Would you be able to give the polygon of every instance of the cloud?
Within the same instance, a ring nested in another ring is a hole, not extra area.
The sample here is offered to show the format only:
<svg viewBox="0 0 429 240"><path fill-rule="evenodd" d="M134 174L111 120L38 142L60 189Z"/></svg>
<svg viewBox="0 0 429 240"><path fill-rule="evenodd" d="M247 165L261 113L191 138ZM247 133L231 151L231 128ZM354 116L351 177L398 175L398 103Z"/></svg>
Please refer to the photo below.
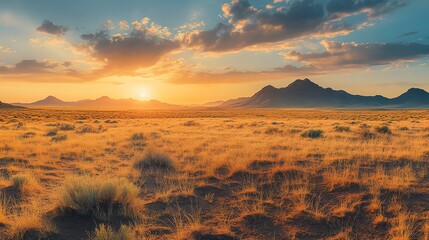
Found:
<svg viewBox="0 0 429 240"><path fill-rule="evenodd" d="M16 51L11 50L11 49L6 47L0 46L0 53L13 53Z"/></svg>
<svg viewBox="0 0 429 240"><path fill-rule="evenodd" d="M125 20L121 20L119 23L119 29L124 30L129 30L129 23Z"/></svg>
<svg viewBox="0 0 429 240"><path fill-rule="evenodd" d="M394 63L415 60L429 55L429 45L414 43L354 43L356 42L347 43L321 41L327 51L321 52L315 52L305 53L294 51L287 53L286 57L291 58L303 63L321 67L359 67L383 65L393 64Z"/></svg>
<svg viewBox="0 0 429 240"><path fill-rule="evenodd" d="M179 48L180 45L177 41L168 39L163 37L163 33L150 28L142 28L139 30L134 30L128 34L116 34L112 36L105 30L96 33L84 34L80 37L87 42L79 47L84 50L88 51L93 58L105 64L105 67L101 70L106 73L125 75L132 74L138 69L152 66L158 62L163 56Z"/></svg>
<svg viewBox="0 0 429 240"><path fill-rule="evenodd" d="M38 61L33 59L31 60L23 60L19 62L12 66L6 67L7 66L2 66L1 70L0 68L0 73L34 73L43 72L52 69L56 68L59 64L47 61Z"/></svg>
<svg viewBox="0 0 429 240"><path fill-rule="evenodd" d="M368 25L366 19L362 22L354 24L347 23L343 20L349 15L360 13L367 13L368 17L378 16L384 14L404 5L403 1L395 0L329 0L326 6L322 1L310 0L299 0L289 3L288 2L280 3L288 7L274 9L258 8L252 6L248 0L234 0L229 4L222 5L223 16L229 21L226 23L218 23L213 29L190 32L179 36L185 45L191 48L195 48L205 52L224 52L237 51L251 46L274 43L284 41L300 38L331 37L338 35L344 35ZM324 10L328 7L328 11Z"/></svg>
<svg viewBox="0 0 429 240"><path fill-rule="evenodd" d="M377 17L392 11L400 7L405 6L405 0L331 0L326 7L328 12L332 15L343 15L341 14L352 15L357 13L366 12L370 18Z"/></svg>
<svg viewBox="0 0 429 240"><path fill-rule="evenodd" d="M63 36L68 30L68 28L61 25L57 25L52 22L48 20L44 20L41 25L36 29L37 31L46 33L59 36Z"/></svg>
<svg viewBox="0 0 429 240"><path fill-rule="evenodd" d="M36 82L82 82L91 80L93 79L88 78L83 74L76 71L68 68L72 64L69 62L40 61L33 59L23 60L15 64L11 65L0 65L0 81L8 81L13 80L13 81Z"/></svg>
<svg viewBox="0 0 429 240"><path fill-rule="evenodd" d="M418 34L418 31L410 31L412 32L408 32L398 35L398 37L405 37Z"/></svg>
<svg viewBox="0 0 429 240"><path fill-rule="evenodd" d="M200 21L198 22L185 24L180 26L180 29L191 29L189 30L195 29L201 27L205 25L205 22L204 21Z"/></svg>

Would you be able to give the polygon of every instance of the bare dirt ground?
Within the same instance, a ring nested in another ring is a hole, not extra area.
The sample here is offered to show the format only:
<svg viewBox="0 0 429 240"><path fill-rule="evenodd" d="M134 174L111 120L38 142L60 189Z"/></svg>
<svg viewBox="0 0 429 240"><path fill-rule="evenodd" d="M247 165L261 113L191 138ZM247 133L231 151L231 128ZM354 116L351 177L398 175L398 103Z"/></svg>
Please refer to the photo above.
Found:
<svg viewBox="0 0 429 240"><path fill-rule="evenodd" d="M337 110L281 110L168 111L128 111L48 110L0 110L0 239L226 239L429 239L429 111Z"/></svg>

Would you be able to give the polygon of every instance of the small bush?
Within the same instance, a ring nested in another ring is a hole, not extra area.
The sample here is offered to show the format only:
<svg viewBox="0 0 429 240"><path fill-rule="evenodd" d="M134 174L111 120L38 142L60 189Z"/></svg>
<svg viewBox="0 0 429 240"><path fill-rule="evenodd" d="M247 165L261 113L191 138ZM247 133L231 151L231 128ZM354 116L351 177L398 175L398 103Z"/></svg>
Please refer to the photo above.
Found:
<svg viewBox="0 0 429 240"><path fill-rule="evenodd" d="M317 138L323 137L323 131L321 130L308 130L304 132L300 135L303 137L316 139Z"/></svg>
<svg viewBox="0 0 429 240"><path fill-rule="evenodd" d="M335 126L335 131L338 132L349 132L351 131L350 127L346 126Z"/></svg>
<svg viewBox="0 0 429 240"><path fill-rule="evenodd" d="M146 139L143 133L134 133L131 138L132 141L141 141Z"/></svg>
<svg viewBox="0 0 429 240"><path fill-rule="evenodd" d="M59 142L67 140L67 135L60 135L52 137L51 141L54 142Z"/></svg>
<svg viewBox="0 0 429 240"><path fill-rule="evenodd" d="M52 137L57 135L57 131L55 130L50 130L52 131L48 131L44 136L47 136Z"/></svg>
<svg viewBox="0 0 429 240"><path fill-rule="evenodd" d="M409 128L407 127L402 127L398 130L405 131L409 131Z"/></svg>
<svg viewBox="0 0 429 240"><path fill-rule="evenodd" d="M65 131L71 131L75 129L74 125L66 123L61 123L63 124L59 124L57 128L58 130Z"/></svg>
<svg viewBox="0 0 429 240"><path fill-rule="evenodd" d="M116 124L119 122L116 120L106 120L105 123L110 124Z"/></svg>
<svg viewBox="0 0 429 240"><path fill-rule="evenodd" d="M32 132L28 132L20 136L21 139L26 139L31 138L37 135L35 134L37 133Z"/></svg>
<svg viewBox="0 0 429 240"><path fill-rule="evenodd" d="M364 129L360 134L362 139L367 140L371 140L376 138L374 137L376 137L374 133L367 129Z"/></svg>
<svg viewBox="0 0 429 240"><path fill-rule="evenodd" d="M382 127L377 127L376 130L378 133L385 134L390 134L392 133L389 127L387 126L380 126Z"/></svg>
<svg viewBox="0 0 429 240"><path fill-rule="evenodd" d="M277 128L271 127L273 128L269 128L265 130L265 134L269 135L282 134L283 132L283 131Z"/></svg>
<svg viewBox="0 0 429 240"><path fill-rule="evenodd" d="M93 178L86 176L78 177L70 178L66 180L60 196L59 208L63 210L71 210L83 215L92 215L101 220L110 219L114 214L127 216L132 215L139 192L139 188L127 181L122 179L117 179Z"/></svg>
<svg viewBox="0 0 429 240"><path fill-rule="evenodd" d="M137 158L137 159L134 164L134 168L142 170L159 170L172 171L175 169L172 160L166 154L158 152L151 150L147 150L144 154L143 156Z"/></svg>
<svg viewBox="0 0 429 240"><path fill-rule="evenodd" d="M133 231L128 227L124 225L123 224L120 228L118 232L114 231L111 226L107 226L107 228L104 224L100 224L95 230L93 234L90 236L90 240L132 240L136 239L136 237Z"/></svg>
<svg viewBox="0 0 429 240"><path fill-rule="evenodd" d="M146 138L144 134L142 133L135 133L131 136L130 140L132 145L137 146L145 146Z"/></svg>
<svg viewBox="0 0 429 240"><path fill-rule="evenodd" d="M98 125L98 127L95 127L91 125L84 125L76 132L80 134L89 133L100 133L106 131L106 130L102 125Z"/></svg>
<svg viewBox="0 0 429 240"><path fill-rule="evenodd" d="M12 177L11 180L13 188L14 188L21 192L27 192L38 191L40 190L40 186L38 182L32 175L22 173L24 174L19 174Z"/></svg>

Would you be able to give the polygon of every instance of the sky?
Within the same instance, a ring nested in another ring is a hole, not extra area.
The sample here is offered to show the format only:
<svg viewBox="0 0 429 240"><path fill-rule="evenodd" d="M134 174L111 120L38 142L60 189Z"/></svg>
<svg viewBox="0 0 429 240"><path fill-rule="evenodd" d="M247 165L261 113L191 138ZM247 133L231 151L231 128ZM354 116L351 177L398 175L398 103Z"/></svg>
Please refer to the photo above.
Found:
<svg viewBox="0 0 429 240"><path fill-rule="evenodd" d="M156 99L165 102L179 104L194 104L228 99L251 95L265 86L285 87L294 80L308 78L322 86L345 90L355 94L395 97L412 87L429 90L429 15L429 1L425 0L185 0L147 0L143 1L83 0L68 1L64 0L0 0L0 102L31 102L52 95L64 100L94 99L105 95L118 99L131 98L142 100Z"/></svg>

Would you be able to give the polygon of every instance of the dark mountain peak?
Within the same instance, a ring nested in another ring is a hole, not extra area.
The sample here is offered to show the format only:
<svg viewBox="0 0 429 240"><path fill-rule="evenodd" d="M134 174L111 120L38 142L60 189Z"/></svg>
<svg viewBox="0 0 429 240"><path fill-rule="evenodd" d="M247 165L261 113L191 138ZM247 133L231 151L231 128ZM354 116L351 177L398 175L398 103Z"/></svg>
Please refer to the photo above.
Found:
<svg viewBox="0 0 429 240"><path fill-rule="evenodd" d="M406 92L403 94L429 94L429 93L422 89L418 88L411 88Z"/></svg>
<svg viewBox="0 0 429 240"><path fill-rule="evenodd" d="M398 97L391 100L395 103L398 104L406 104L413 107L421 105L429 105L429 93L422 89L416 88L410 88L409 90Z"/></svg>
<svg viewBox="0 0 429 240"><path fill-rule="evenodd" d="M278 88L275 88L275 87L271 85L268 85L261 89L262 90L266 90L264 91L270 90L274 90Z"/></svg>
<svg viewBox="0 0 429 240"><path fill-rule="evenodd" d="M266 86L256 93L255 95L257 95L262 96L260 95L266 96L270 96L276 93L279 89L278 89L271 85L268 85Z"/></svg>
<svg viewBox="0 0 429 240"><path fill-rule="evenodd" d="M317 88L321 88L321 87L307 78L303 79L298 79L293 82L286 87L287 88L291 88L306 89Z"/></svg>

